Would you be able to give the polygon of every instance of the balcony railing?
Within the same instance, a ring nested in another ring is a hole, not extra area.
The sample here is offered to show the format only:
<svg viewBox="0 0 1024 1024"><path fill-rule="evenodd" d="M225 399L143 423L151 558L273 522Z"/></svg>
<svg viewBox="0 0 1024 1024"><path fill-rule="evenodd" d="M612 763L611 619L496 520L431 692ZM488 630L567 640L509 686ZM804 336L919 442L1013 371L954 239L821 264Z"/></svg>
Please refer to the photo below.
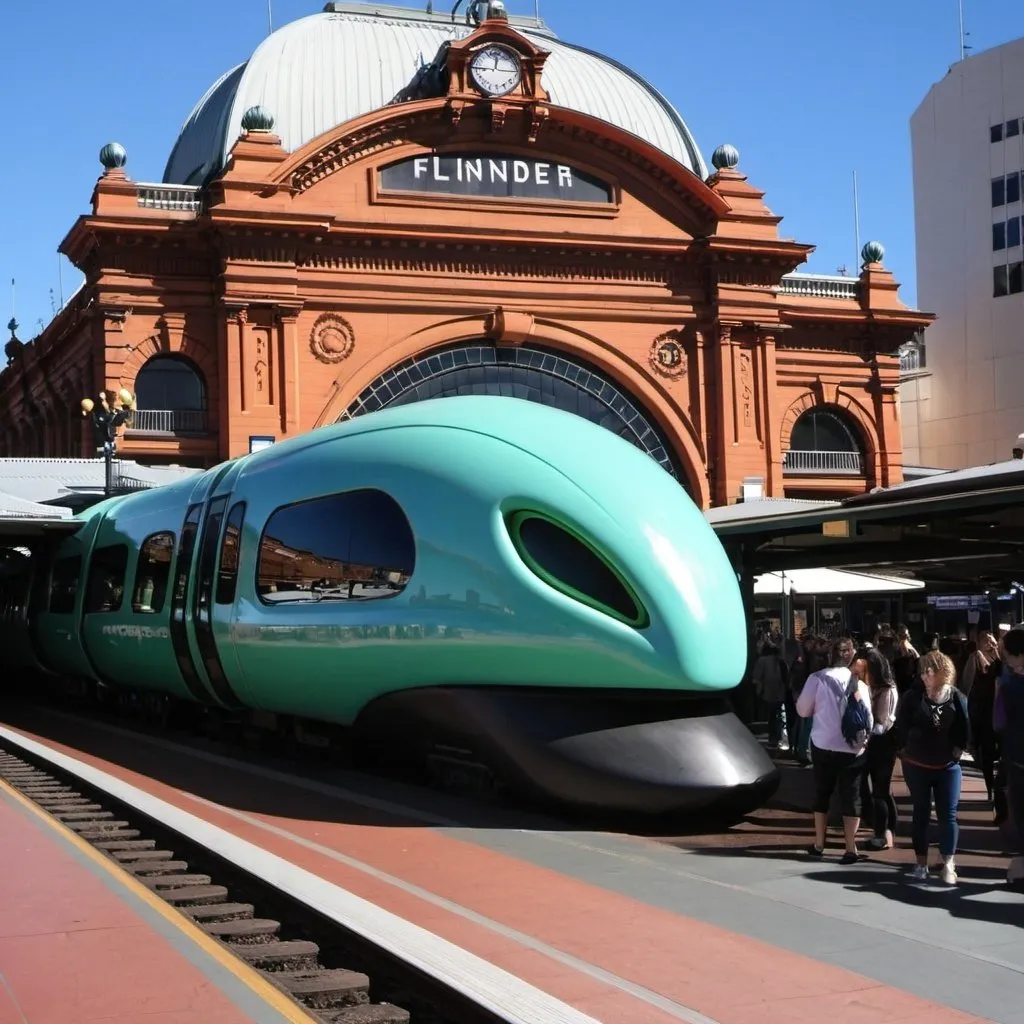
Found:
<svg viewBox="0 0 1024 1024"><path fill-rule="evenodd" d="M835 275L819 275L803 273L791 273L781 278L780 293L808 298L858 300L860 293L860 282L858 278Z"/></svg>
<svg viewBox="0 0 1024 1024"><path fill-rule="evenodd" d="M128 429L128 433L163 434L175 435L180 434L206 434L206 412L201 410L166 410L140 409L135 411L132 423Z"/></svg>
<svg viewBox="0 0 1024 1024"><path fill-rule="evenodd" d="M202 199L199 186L154 184L150 183L138 183L136 187L138 206L147 209L197 214L201 211Z"/></svg>
<svg viewBox="0 0 1024 1024"><path fill-rule="evenodd" d="M784 453L783 472L789 474L799 474L833 476L837 475L858 476L864 475L864 459L861 453L848 451L805 451L791 450Z"/></svg>

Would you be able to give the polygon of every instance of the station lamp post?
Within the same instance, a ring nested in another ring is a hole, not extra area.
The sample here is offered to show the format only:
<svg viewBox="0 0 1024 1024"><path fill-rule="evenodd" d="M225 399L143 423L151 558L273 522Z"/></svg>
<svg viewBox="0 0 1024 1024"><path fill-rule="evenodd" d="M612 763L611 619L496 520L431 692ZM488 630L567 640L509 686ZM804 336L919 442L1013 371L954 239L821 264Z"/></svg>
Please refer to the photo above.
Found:
<svg viewBox="0 0 1024 1024"><path fill-rule="evenodd" d="M113 492L113 461L116 454L116 432L124 424L129 424L136 409L136 398L128 389L123 388L116 392L108 390L101 391L98 404L88 397L81 401L82 415L91 419L97 451L102 451L105 463L105 475L104 496L109 498Z"/></svg>

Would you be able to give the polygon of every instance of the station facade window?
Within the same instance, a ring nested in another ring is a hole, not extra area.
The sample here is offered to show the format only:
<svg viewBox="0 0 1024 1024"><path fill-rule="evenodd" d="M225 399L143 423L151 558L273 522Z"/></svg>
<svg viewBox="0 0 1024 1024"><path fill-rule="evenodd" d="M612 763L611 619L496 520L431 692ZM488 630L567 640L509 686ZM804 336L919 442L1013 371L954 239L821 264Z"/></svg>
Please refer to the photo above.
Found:
<svg viewBox="0 0 1024 1024"><path fill-rule="evenodd" d="M82 560L80 556L60 558L55 562L51 576L48 610L54 614L72 614L75 609L75 598L81 575Z"/></svg>
<svg viewBox="0 0 1024 1024"><path fill-rule="evenodd" d="M270 516L261 538L257 569L257 596L266 604L332 601L362 601L394 597L404 590L415 566L415 541L408 518L395 500L378 489L362 489L301 502L278 509Z"/></svg>
<svg viewBox="0 0 1024 1024"><path fill-rule="evenodd" d="M176 538L174 532L161 532L148 537L141 546L135 577L135 588L132 605L134 613L157 614L163 609L168 587Z"/></svg>
<svg viewBox="0 0 1024 1024"><path fill-rule="evenodd" d="M88 578L84 609L85 613L110 613L120 610L123 600L125 579L128 561L128 548L123 543L96 549L90 558Z"/></svg>
<svg viewBox="0 0 1024 1024"><path fill-rule="evenodd" d="M996 208L1018 202L1021 197L1021 171L1015 171L1008 174L991 179L991 191L992 207Z"/></svg>

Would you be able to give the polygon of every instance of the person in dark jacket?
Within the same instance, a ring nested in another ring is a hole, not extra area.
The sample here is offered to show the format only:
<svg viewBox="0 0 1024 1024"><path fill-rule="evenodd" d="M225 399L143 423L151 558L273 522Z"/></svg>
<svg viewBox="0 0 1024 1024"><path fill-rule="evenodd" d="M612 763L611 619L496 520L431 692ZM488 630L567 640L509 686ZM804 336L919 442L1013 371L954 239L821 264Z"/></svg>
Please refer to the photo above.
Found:
<svg viewBox="0 0 1024 1024"><path fill-rule="evenodd" d="M997 686L994 704L993 725L1001 740L1001 751L1006 774L1008 807L1015 847L1007 878L1012 885L1024 882L1024 627L1015 627L1003 637L1002 645L1005 668Z"/></svg>
<svg viewBox="0 0 1024 1024"><path fill-rule="evenodd" d="M959 833L957 816L962 783L961 756L971 742L969 713L966 699L955 686L955 669L950 657L936 650L930 650L920 658L920 684L900 696L895 727L904 777L912 797L912 837L917 862L910 875L916 881L928 880L928 833L933 797L940 831L941 877L946 885L956 885L955 857Z"/></svg>

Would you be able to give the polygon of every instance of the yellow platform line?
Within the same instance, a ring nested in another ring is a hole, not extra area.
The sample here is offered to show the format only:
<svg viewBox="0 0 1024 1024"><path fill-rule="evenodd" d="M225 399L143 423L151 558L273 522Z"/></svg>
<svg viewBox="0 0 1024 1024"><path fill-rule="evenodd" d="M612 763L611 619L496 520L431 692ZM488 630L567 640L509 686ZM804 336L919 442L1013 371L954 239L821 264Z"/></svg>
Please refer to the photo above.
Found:
<svg viewBox="0 0 1024 1024"><path fill-rule="evenodd" d="M142 901L185 935L291 1024L309 1024L314 1018L278 989L265 980L257 971L239 959L203 931L194 923L161 899L115 862L48 813L0 777L0 789L48 827L60 835Z"/></svg>

